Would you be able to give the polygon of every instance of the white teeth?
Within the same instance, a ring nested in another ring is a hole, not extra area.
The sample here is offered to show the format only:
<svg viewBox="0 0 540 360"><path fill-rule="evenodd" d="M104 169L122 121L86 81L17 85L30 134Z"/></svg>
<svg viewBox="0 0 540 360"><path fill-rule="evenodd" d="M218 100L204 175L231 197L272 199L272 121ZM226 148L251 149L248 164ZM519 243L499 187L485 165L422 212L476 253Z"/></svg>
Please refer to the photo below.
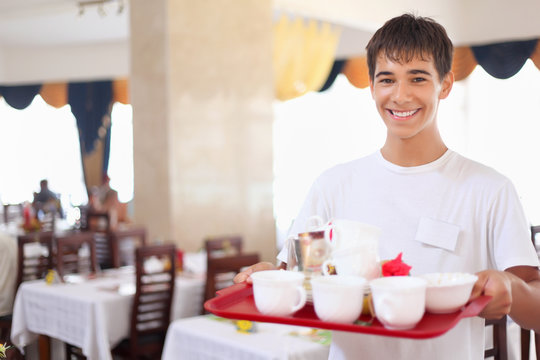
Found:
<svg viewBox="0 0 540 360"><path fill-rule="evenodd" d="M404 112L392 111L392 114L398 117L405 117L410 116L417 112L419 110L411 110L413 111Z"/></svg>

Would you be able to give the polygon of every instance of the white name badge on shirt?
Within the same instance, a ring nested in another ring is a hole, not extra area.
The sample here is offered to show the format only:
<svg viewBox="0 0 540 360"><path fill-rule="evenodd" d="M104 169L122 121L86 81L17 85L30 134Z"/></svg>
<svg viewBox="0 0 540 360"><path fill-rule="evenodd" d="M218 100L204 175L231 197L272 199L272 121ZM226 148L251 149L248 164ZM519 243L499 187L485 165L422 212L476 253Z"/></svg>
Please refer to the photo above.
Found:
<svg viewBox="0 0 540 360"><path fill-rule="evenodd" d="M453 252L455 249L460 229L458 225L426 217L421 217L419 223L415 238L415 240L426 244L445 249Z"/></svg>

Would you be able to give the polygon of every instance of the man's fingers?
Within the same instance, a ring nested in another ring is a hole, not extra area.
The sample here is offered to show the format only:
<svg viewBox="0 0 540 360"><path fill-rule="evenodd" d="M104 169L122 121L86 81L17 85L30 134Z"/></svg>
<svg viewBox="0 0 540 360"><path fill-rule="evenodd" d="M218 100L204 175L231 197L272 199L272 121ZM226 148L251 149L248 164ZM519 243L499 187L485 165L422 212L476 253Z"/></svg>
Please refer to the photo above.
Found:
<svg viewBox="0 0 540 360"><path fill-rule="evenodd" d="M239 273L233 278L233 282L236 283L240 283L245 281L249 279L249 275L254 272L253 271L252 268L254 266L252 266L247 269Z"/></svg>
<svg viewBox="0 0 540 360"><path fill-rule="evenodd" d="M250 276L253 272L267 270L275 269L275 267L272 263L266 262L260 262L249 267L243 271L239 273L233 278L233 282L236 283L246 282L249 284L253 283L252 282L252 278L251 280Z"/></svg>
<svg viewBox="0 0 540 360"><path fill-rule="evenodd" d="M479 297L483 294L487 279L482 273L478 273L478 279L474 285L472 291L471 290L471 295L469 300L471 301Z"/></svg>

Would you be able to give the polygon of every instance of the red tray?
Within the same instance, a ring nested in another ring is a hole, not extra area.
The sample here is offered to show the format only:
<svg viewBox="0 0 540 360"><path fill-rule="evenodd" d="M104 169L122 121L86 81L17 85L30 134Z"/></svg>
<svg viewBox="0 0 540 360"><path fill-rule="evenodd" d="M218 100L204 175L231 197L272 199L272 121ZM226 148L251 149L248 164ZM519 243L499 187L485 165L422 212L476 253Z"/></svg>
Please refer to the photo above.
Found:
<svg viewBox="0 0 540 360"><path fill-rule="evenodd" d="M313 307L310 303L291 316L276 316L264 315L257 310L254 301L252 286L242 282L216 292L218 296L205 302L204 308L214 314L225 318L257 321L261 322L278 323L325 329L354 332L396 337L423 339L440 336L455 326L461 319L478 315L487 304L491 298L490 296L481 296L465 306L462 310L449 314L431 314L426 312L422 319L413 329L405 330L392 330L386 328L376 319L369 325L326 322L317 318ZM371 317L361 316L358 320L369 323Z"/></svg>

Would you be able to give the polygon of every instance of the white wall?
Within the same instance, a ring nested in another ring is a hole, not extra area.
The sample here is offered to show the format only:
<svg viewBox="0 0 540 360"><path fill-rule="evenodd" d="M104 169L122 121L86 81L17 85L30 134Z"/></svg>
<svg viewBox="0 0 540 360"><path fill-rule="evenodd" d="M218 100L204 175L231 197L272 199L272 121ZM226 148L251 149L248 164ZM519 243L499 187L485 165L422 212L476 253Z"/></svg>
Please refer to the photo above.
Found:
<svg viewBox="0 0 540 360"><path fill-rule="evenodd" d="M116 78L128 77L130 72L129 65L129 45L127 41L113 41L115 42L96 43L85 45L64 45L27 47L5 46L0 50L0 84L5 85L16 84L70 81L79 81Z"/></svg>

